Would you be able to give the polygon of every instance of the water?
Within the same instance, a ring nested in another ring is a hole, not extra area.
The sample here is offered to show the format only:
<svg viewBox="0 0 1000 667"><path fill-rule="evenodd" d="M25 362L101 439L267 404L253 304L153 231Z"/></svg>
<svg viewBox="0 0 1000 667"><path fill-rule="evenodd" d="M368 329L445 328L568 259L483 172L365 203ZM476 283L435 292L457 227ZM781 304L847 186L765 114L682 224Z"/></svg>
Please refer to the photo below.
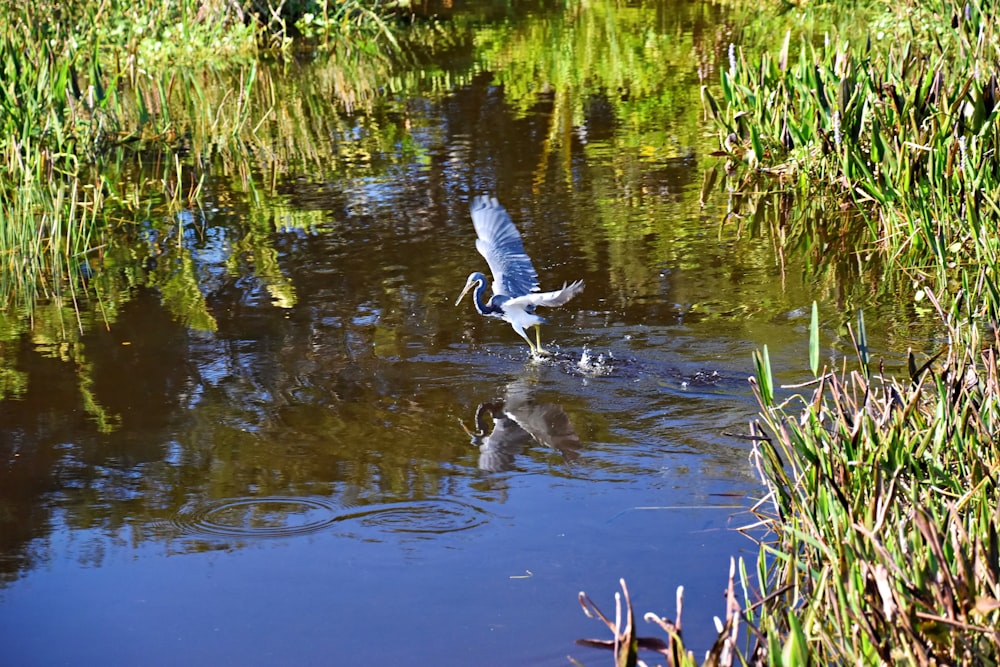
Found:
<svg viewBox="0 0 1000 667"><path fill-rule="evenodd" d="M608 657L572 644L579 637L609 637L603 626L582 616L575 597L583 589L610 614L619 577L627 579L636 608L673 617L676 586L686 586L685 637L699 654L713 641L712 616L721 614L730 557L756 559L755 545L735 529L754 521L747 508L763 493L740 437L757 411L747 383L752 351L766 344L780 377L804 378L810 303L821 303L825 361L849 353L850 288L812 278L804 259L777 254L773 227L728 221L725 184L701 192L715 142L698 106L698 71L725 51L722 11L710 4L651 4L611 11L621 43L639 39L653 53L630 66L630 95L579 79L526 87L555 51L549 42L592 44L587 28L609 30L601 3L576 25L552 10L483 24L504 48L447 55L435 64L455 79L388 95L363 112L343 113L312 137L318 159L294 152L279 172L235 178L223 163L215 164L202 207L154 215L93 261L100 293L83 303L83 334L43 307L34 326L10 325L0 348L6 370L0 421L0 634L4 665L318 664L557 665L569 654L597 665ZM582 277L585 293L550 316L542 340L556 355L537 362L507 324L478 317L468 302L453 306L469 271L488 269L476 250L467 202L484 191L498 196L520 228L545 290ZM933 342L908 306L872 300L868 323L874 349ZM599 82L609 60L580 47L578 68ZM286 77L320 86L325 70L318 64Z"/></svg>

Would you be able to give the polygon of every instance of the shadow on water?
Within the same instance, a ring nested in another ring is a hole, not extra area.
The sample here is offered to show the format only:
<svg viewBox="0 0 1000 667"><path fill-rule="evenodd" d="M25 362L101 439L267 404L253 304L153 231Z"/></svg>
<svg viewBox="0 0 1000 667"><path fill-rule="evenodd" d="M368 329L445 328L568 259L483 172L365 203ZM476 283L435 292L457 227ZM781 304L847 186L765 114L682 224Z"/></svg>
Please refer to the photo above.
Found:
<svg viewBox="0 0 1000 667"><path fill-rule="evenodd" d="M729 35L724 9L709 2L551 7L511 20L465 23L426 68L397 70L378 60L378 86L355 87L352 106L330 102L349 88L342 69L319 61L260 71L260 107L284 99L283 111L260 121L256 163L234 167L230 157L183 163L188 172L207 168L202 207L153 211L95 254L78 315L64 304L38 304L33 324L6 313L0 327L0 644L12 664L359 664L376 660L442 665L563 664L574 639L594 633L574 602L580 589L597 598L626 576L638 609L669 607L676 585L686 586L685 637L696 652L709 646L731 555L756 558L755 545L733 529L751 522L746 510L761 492L744 441L732 438L757 411L746 383L752 351L765 343L778 376L798 378L807 365L808 305L816 298L824 315L824 351L832 360L849 349L845 324L858 301L848 289L800 258L775 256L785 220L765 201L734 224L723 184L708 196L700 189L711 145L699 111L698 78L712 71ZM555 358L535 363L511 328L453 304L470 270L486 270L469 217L469 199L485 192L497 195L517 223L544 287L584 278L587 290L550 317L543 334ZM910 306L870 296L876 312L868 318L872 348L927 342L933 335ZM126 183L149 164L120 164L114 177Z"/></svg>

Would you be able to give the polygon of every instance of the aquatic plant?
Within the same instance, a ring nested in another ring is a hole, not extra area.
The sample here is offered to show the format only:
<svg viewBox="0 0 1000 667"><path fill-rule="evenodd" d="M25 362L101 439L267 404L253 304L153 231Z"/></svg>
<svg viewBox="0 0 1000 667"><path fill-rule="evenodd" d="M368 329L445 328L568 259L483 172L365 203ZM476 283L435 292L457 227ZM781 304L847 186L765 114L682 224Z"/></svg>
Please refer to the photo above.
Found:
<svg viewBox="0 0 1000 667"><path fill-rule="evenodd" d="M665 659L668 667L695 667L699 664L694 655L684 644L682 619L684 592L683 586L678 587L676 595L676 617L672 620L651 611L643 615L643 620L659 629L666 636L639 636L630 595L625 580L620 579L622 594L615 593L615 612L614 621L608 618L584 591L577 596L586 617L602 621L613 634L612 640L590 639L577 640L577 645L613 651L616 667L633 667L647 664L639 659L640 651L655 653ZM703 665L717 667L731 667L742 659L739 648L742 614L735 587L736 561L731 561L725 600L725 623L716 617L717 639L706 653ZM747 664L765 665L765 651L756 649L752 658ZM799 655L797 648L791 643L787 648ZM570 657L572 664L582 667L582 663ZM787 664L806 664L800 662Z"/></svg>
<svg viewBox="0 0 1000 667"><path fill-rule="evenodd" d="M853 329L857 362L853 371L819 366L819 316L814 306L810 335L810 365L815 379L803 385L778 387L772 374L766 347L754 355L755 374L751 381L762 412L748 437L755 442L752 459L768 492L753 508L760 521L753 528L766 527L755 569L739 562L740 601L733 594L732 572L727 601L727 620L703 665L728 665L735 659L751 665L847 664L995 665L1000 655L1000 521L996 505L1000 452L995 445L1000 416L1000 337L995 330L985 335L957 302L946 310L933 294L928 294L953 341L926 360L910 353L908 376L900 381L886 376L871 357L862 315ZM672 664L697 664L692 656L680 654L680 620L668 628L671 641L638 640L626 592L627 615L617 614L614 643L589 641L584 644L616 649L617 665L635 665L639 648L660 652ZM736 640L740 624L748 631L743 643Z"/></svg>
<svg viewBox="0 0 1000 667"><path fill-rule="evenodd" d="M382 45L387 45L395 49L399 48L393 25L394 10L403 3L389 2L365 2L361 0L311 0L296 8L292 15L296 28L303 34L319 38L323 46L339 45L357 48L369 52L377 52ZM299 3L280 3L279 8L284 9Z"/></svg>
<svg viewBox="0 0 1000 667"><path fill-rule="evenodd" d="M997 265L996 221L1000 214L995 202L1000 191L1000 133L995 122L1000 95L994 52L997 7L992 3L941 2L901 6L893 24L880 14L866 40L851 42L831 30L819 45L803 36L795 49L789 31L777 53L763 52L758 61L749 61L746 48L732 47L729 67L720 72L720 102L709 87L702 88L706 108L720 128L722 152L733 165L747 165L745 186L766 177L800 193L828 194L864 213L860 228L867 231L866 249L894 259L913 273L942 285L957 275L956 264ZM934 22L951 22L951 31L933 30Z"/></svg>
<svg viewBox="0 0 1000 667"><path fill-rule="evenodd" d="M860 315L853 333L858 362L856 371L819 369L815 310L810 343L813 384L776 388L765 349L755 356L755 386L763 421L754 424L755 460L770 494L756 509L775 537L763 543L756 576L765 588L757 594L768 603L746 619L769 637L801 636L809 658L816 663L994 664L1000 654L1000 546L998 542L996 429L1000 397L996 351L997 290L1000 163L996 122L1000 97L995 61L995 3L941 2L904 4L873 18L867 39L851 42L832 31L820 43L802 36L796 58L788 32L779 50L749 62L746 48L731 47L728 68L721 73L721 105L709 87L702 88L706 109L720 129L721 152L748 198L762 181L781 191L821 198L855 214L853 224L836 215L785 231L824 252L830 239L853 238L843 252L883 263L910 283L903 298L931 307L949 343L922 362L910 351L908 378L893 379L874 366ZM812 395L778 396L808 386Z"/></svg>
<svg viewBox="0 0 1000 667"><path fill-rule="evenodd" d="M255 98L259 49L287 46L285 23L296 18L291 12L309 9L302 3L235 3L218 0L183 0L169 3L74 0L70 2L4 3L0 8L0 138L0 306L30 310L39 298L64 299L64 291L84 287L79 270L104 234L152 202L166 200L168 210L199 199L201 177L197 168L218 153L247 158L257 146L255 131L274 108L274 100ZM179 178L120 183L101 176L129 154L172 163L181 154L192 167L190 182L182 186ZM350 13L350 22L328 24L326 32L338 31L338 44L395 39L375 5L354 0L338 4L338 10ZM360 30L369 21L377 30Z"/></svg>
<svg viewBox="0 0 1000 667"><path fill-rule="evenodd" d="M757 356L755 387L764 422L755 426L758 445L754 456L769 493L756 508L775 537L763 543L756 572L768 604L747 619L773 637L801 633L814 663L994 664L1000 654L1000 517L996 509L1000 457L994 444L1000 416L1000 374L997 333L984 334L957 301L947 310L929 293L953 341L919 366L915 354L910 354L909 377L900 382L871 367L862 318L855 329L858 370L819 370L811 396L794 395L778 403L765 354ZM818 346L815 319L811 347Z"/></svg>

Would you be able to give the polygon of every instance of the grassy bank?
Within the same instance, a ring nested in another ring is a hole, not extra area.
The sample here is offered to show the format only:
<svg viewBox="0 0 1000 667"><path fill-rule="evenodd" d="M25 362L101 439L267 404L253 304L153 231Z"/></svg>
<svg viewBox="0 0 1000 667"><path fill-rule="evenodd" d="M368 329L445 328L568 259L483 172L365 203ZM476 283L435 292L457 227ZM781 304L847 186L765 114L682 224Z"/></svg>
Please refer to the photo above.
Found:
<svg viewBox="0 0 1000 667"><path fill-rule="evenodd" d="M854 253L887 257L916 280L955 293L958 286L981 287L980 300L984 317L996 318L1000 163L1000 129L996 121L1000 95L995 2L963 3L944 1L868 9L871 30L852 35L847 27L822 35L785 36L784 42L759 52L750 45L732 44L720 75L720 87L704 89L705 104L720 129L721 148L742 180L739 187L747 191L763 184L829 198L831 210L846 206L860 210L866 242Z"/></svg>
<svg viewBox="0 0 1000 667"><path fill-rule="evenodd" d="M866 354L863 320L855 326L858 357L852 370L821 369L807 392L778 402L765 355L757 358L757 393L763 416L756 459L770 493L758 510L776 538L763 544L757 573L769 602L748 619L769 637L794 635L812 661L857 664L994 664L1000 653L1000 551L997 503L1000 454L995 445L1000 409L996 333L984 331L956 299L946 309L931 295L951 340L932 360L911 358L909 377L886 378Z"/></svg>
<svg viewBox="0 0 1000 667"><path fill-rule="evenodd" d="M910 353L908 377L885 377L867 347L863 319L853 326L857 356L838 369L819 369L817 352L810 363L815 380L792 396L774 385L764 349L757 361L756 389L761 408L756 459L770 494L757 508L773 536L764 543L755 574L763 589L748 590L747 604L764 601L743 617L766 639L767 652L749 651L760 664L802 664L792 654L816 664L995 664L1000 657L1000 514L997 510L1000 455L995 444L1000 415L996 329L1000 171L995 3L954 3L945 1L870 8L867 38L847 39L848 28L816 40L787 38L756 56L749 46L733 45L718 90L705 89L706 106L720 128L720 143L744 189L777 188L858 210L856 229L838 231L861 241L851 252L867 261L878 261L910 281L909 298L936 311L947 342L941 349ZM831 225L843 225L842 216L830 215ZM818 328L814 320L813 349L818 347Z"/></svg>
<svg viewBox="0 0 1000 667"><path fill-rule="evenodd" d="M655 651L670 665L728 665L783 666L817 664L993 665L1000 654L1000 515L997 505L1000 452L995 444L1000 417L1000 342L994 330L986 339L958 305L946 310L931 296L954 342L922 364L912 358L910 375L902 378L885 377L867 355L863 320L854 325L857 358L838 369L818 367L819 319L812 320L813 380L795 389L775 387L765 349L757 356L754 389L761 407L761 420L753 424L753 459L769 492L755 507L760 526L769 529L756 563L733 564L716 642L702 663L686 650L681 639L682 593L678 592L676 620L646 613L643 620L664 631L651 637L637 624L625 590L613 622L603 618L617 640L584 644L614 649L619 665L635 665L642 650ZM581 594L581 602L590 616L600 615L594 603Z"/></svg>
<svg viewBox="0 0 1000 667"><path fill-rule="evenodd" d="M812 10L796 10L784 18L777 43L753 41L735 41L722 58L719 85L702 89L706 112L718 128L721 157L737 202L772 197L777 192L822 203L828 215L786 221L783 238L794 239L799 251L883 266L895 294L937 314L944 342L940 349L909 351L908 374L889 378L868 347L863 318L851 323L857 355L837 368L819 367L819 316L814 311L810 360L803 360L803 384L776 387L765 349L755 356L754 387L762 412L752 427L753 457L768 493L755 507L760 526L768 528L757 564L744 564L731 574L725 625L704 664L802 665L831 664L995 665L1000 659L1000 450L996 447L1000 419L1000 342L997 332L1000 207L1000 73L997 69L999 4L990 1L965 3L936 0L892 6L856 7L857 16L821 35L801 30ZM646 615L667 632L665 639L640 638L629 608L612 627L618 664L635 664L641 647L659 651L669 665L700 663L679 642L680 622ZM847 314L825 314L826 321L843 321Z"/></svg>

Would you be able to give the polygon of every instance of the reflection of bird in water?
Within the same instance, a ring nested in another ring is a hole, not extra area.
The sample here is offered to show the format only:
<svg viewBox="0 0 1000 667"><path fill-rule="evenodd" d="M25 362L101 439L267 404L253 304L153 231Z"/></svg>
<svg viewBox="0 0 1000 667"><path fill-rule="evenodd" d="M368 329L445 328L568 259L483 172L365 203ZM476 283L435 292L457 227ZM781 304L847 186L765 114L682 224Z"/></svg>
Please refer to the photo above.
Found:
<svg viewBox="0 0 1000 667"><path fill-rule="evenodd" d="M471 438L471 443L480 449L478 467L482 470L490 472L498 472L512 469L515 457L531 439L530 434L518 425L516 421L504 414L502 400L493 402L481 403L476 410L476 431L471 431L462 423L463 428ZM493 431L487 434L486 414L493 417Z"/></svg>
<svg viewBox="0 0 1000 667"><path fill-rule="evenodd" d="M533 439L538 443L559 451L567 462L578 458L581 442L568 416L560 405L548 403L537 403L532 399L530 389L523 383L517 382L509 385L504 399L480 404L476 413L476 431L471 431L462 425L471 438L472 443L480 448L478 467L484 471L497 472L512 469L516 455ZM486 414L493 417L493 430L487 435Z"/></svg>
<svg viewBox="0 0 1000 667"><path fill-rule="evenodd" d="M483 301L487 278L480 272L471 273L462 292L456 302L456 306L468 291L474 289L474 304L481 315L501 318L510 323L514 330L528 343L532 354L546 354L540 343L540 326L545 320L534 313L537 306L556 307L563 305L583 290L583 280L578 280L555 291L541 293L537 273L524 249L521 237L507 211L495 198L482 196L474 198L471 204L471 214L477 235L476 248L487 261L493 276L492 295L488 301ZM535 327L535 343L531 341L526 331L530 327Z"/></svg>

